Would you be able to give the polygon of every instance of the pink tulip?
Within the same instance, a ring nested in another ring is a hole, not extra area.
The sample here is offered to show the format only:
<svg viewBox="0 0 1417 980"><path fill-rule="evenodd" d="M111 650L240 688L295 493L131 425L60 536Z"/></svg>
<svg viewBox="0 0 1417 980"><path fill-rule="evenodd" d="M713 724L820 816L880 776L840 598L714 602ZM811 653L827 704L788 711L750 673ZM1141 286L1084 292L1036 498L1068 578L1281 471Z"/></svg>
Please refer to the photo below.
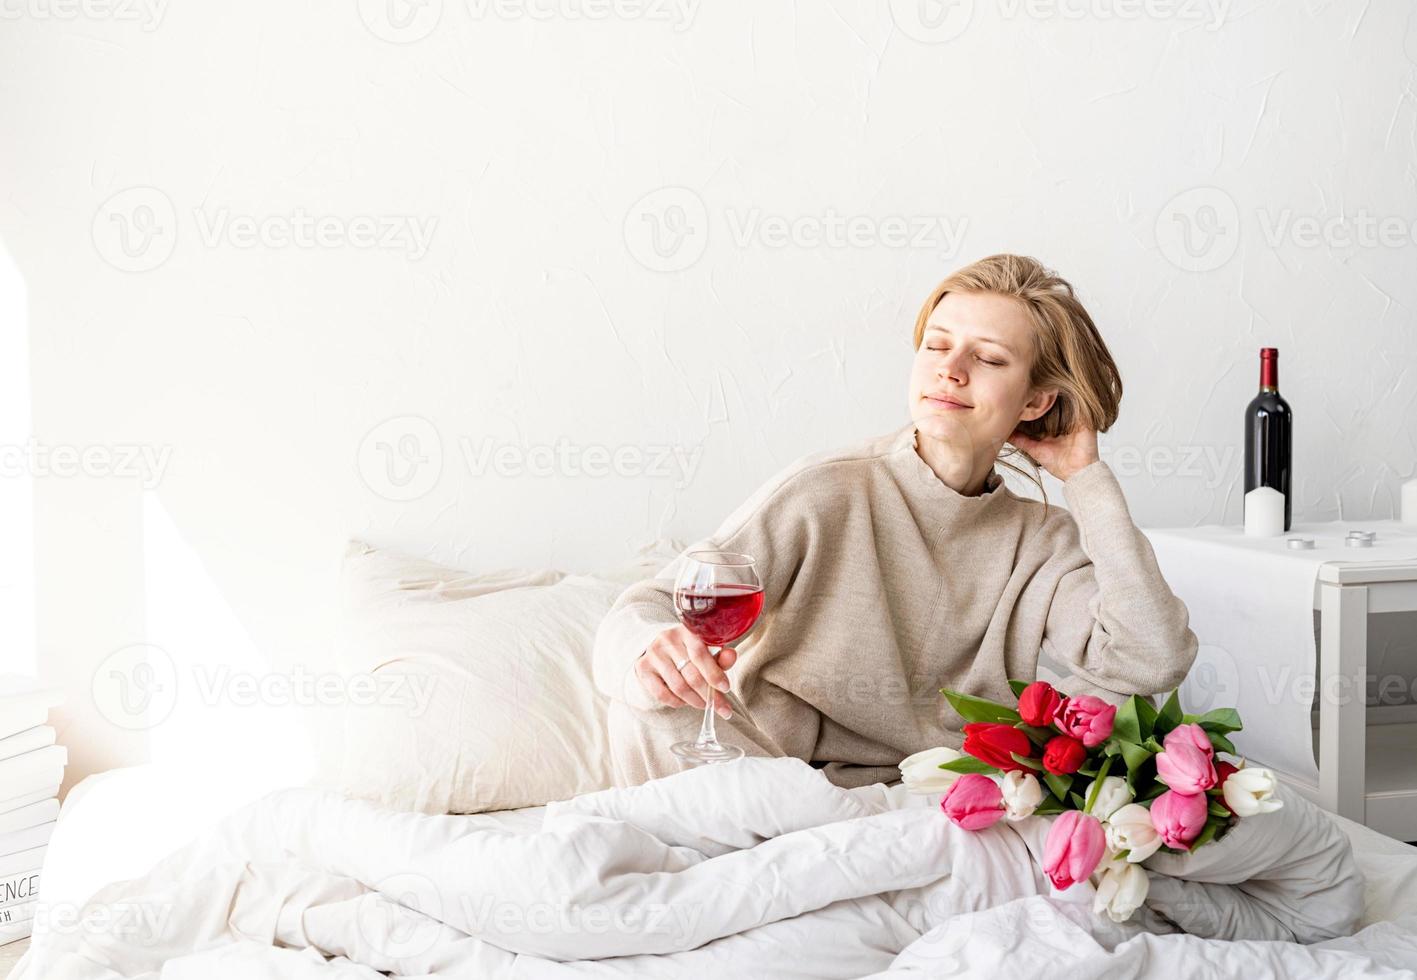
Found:
<svg viewBox="0 0 1417 980"><path fill-rule="evenodd" d="M1208 814L1208 798L1204 793L1184 794L1170 789L1151 802L1150 811L1153 826L1166 846L1179 849L1187 849L1200 833L1206 822Z"/></svg>
<svg viewBox="0 0 1417 980"><path fill-rule="evenodd" d="M1117 707L1095 696L1082 695L1066 699L1056 711L1054 721L1061 731L1083 742L1085 747L1092 748L1104 742L1112 733Z"/></svg>
<svg viewBox="0 0 1417 980"><path fill-rule="evenodd" d="M1213 762L1213 748L1205 731L1195 724L1185 724L1177 727L1167 734L1163 742L1165 749L1156 756L1157 776L1174 792L1186 795L1202 793L1216 785L1218 778Z"/></svg>
<svg viewBox="0 0 1417 980"><path fill-rule="evenodd" d="M1101 823L1093 816L1074 810L1069 810L1060 814L1053 823L1045 840L1043 870L1056 889L1065 890L1078 881L1086 880L1098 866L1105 849L1105 834Z"/></svg>
<svg viewBox="0 0 1417 980"><path fill-rule="evenodd" d="M942 810L954 823L967 830L980 830L992 825L1005 815L1001 787L992 779L980 773L971 773L960 776L943 796L940 805Z"/></svg>

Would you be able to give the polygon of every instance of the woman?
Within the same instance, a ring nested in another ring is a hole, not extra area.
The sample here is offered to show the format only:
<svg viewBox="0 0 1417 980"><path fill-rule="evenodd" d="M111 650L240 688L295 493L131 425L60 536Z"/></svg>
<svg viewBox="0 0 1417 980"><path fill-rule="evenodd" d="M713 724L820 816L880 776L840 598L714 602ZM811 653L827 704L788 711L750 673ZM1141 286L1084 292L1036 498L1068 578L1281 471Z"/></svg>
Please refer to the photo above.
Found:
<svg viewBox="0 0 1417 980"><path fill-rule="evenodd" d="M767 483L696 548L754 555L765 590L765 614L750 634L715 657L676 621L671 598L676 565L624 592L603 622L594 647L596 683L611 698L610 737L617 779L626 786L683 769L668 745L697 733L708 683L714 686L720 740L753 755L787 755L820 765L833 782L846 787L896 779L900 759L930 746L960 746L962 722L939 693L942 686L1005 702L1009 679L1035 680L1041 655L1065 672L1061 690L1109 697L1164 692L1181 683L1197 652L1186 609L1164 581L1146 537L1134 526L1115 476L1098 455L1097 435L1116 420L1122 387L1115 363L1070 284L1031 258L1002 253L957 271L934 289L917 318L909 397L912 423L895 434L801 460ZM1013 494L995 470L1017 453L1061 480L1068 510Z"/></svg>

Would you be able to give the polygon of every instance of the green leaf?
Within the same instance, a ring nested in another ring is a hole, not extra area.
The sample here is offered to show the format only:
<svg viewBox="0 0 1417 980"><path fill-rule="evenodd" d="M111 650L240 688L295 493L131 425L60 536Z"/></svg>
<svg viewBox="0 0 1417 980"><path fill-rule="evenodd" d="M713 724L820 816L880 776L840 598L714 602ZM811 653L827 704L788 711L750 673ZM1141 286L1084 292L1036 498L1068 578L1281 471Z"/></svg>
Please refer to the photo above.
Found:
<svg viewBox="0 0 1417 980"><path fill-rule="evenodd" d="M938 768L946 771L964 774L973 773L991 774L998 772L997 768L971 756L966 756L940 764Z"/></svg>
<svg viewBox="0 0 1417 980"><path fill-rule="evenodd" d="M1216 823L1207 822L1202 831L1192 843L1189 850L1193 851L1210 842L1215 836L1219 827Z"/></svg>
<svg viewBox="0 0 1417 980"><path fill-rule="evenodd" d="M1061 802L1048 796L1034 811L1034 815L1053 815L1065 812L1068 808Z"/></svg>
<svg viewBox="0 0 1417 980"><path fill-rule="evenodd" d="M1062 775L1050 773L1045 773L1042 777L1054 796L1061 800L1066 799L1073 782L1073 777L1069 775Z"/></svg>
<svg viewBox="0 0 1417 980"><path fill-rule="evenodd" d="M1022 756L1017 753L1010 753L1011 757L1018 763L1036 771L1042 771L1042 764L1037 760L1027 756Z"/></svg>
<svg viewBox="0 0 1417 980"><path fill-rule="evenodd" d="M1144 802L1152 800L1160 796L1169 789L1165 784L1158 781L1136 799L1139 802Z"/></svg>
<svg viewBox="0 0 1417 980"><path fill-rule="evenodd" d="M1213 800L1208 803L1208 811L1211 816L1226 818L1228 819L1231 815L1230 811L1222 804Z"/></svg>
<svg viewBox="0 0 1417 980"><path fill-rule="evenodd" d="M1090 790L1088 793L1086 803L1084 810L1090 813L1104 781L1111 767L1114 760L1113 758L1108 758L1103 765L1096 779L1093 780Z"/></svg>
<svg viewBox="0 0 1417 980"><path fill-rule="evenodd" d="M1029 725L1025 723L1021 722L1014 726L1029 735L1034 742L1040 745L1044 745L1050 740L1058 734L1058 733L1050 728Z"/></svg>
<svg viewBox="0 0 1417 980"><path fill-rule="evenodd" d="M1016 697L1020 697L1024 689L1028 686L1028 682L1017 680L1009 680L1008 685L1015 696Z"/></svg>
<svg viewBox="0 0 1417 980"><path fill-rule="evenodd" d="M988 700L945 689L941 689L948 702L965 722L984 722L1018 724L1022 720L1016 710Z"/></svg>
<svg viewBox="0 0 1417 980"><path fill-rule="evenodd" d="M1152 733L1153 737L1162 737L1181 723L1182 714L1177 691L1173 690L1161 709L1156 718Z"/></svg>
<svg viewBox="0 0 1417 980"><path fill-rule="evenodd" d="M1113 736L1132 743L1140 743L1145 737L1141 732L1138 703L1142 700L1138 696L1133 695L1125 701L1117 711L1114 719Z"/></svg>
<svg viewBox="0 0 1417 980"><path fill-rule="evenodd" d="M1138 715L1141 728L1142 740L1152 737L1157 719L1157 710L1148 698L1138 698Z"/></svg>
<svg viewBox="0 0 1417 980"><path fill-rule="evenodd" d="M1069 795L1070 799L1074 802L1076 809L1081 810L1085 808L1085 801L1079 793L1071 792Z"/></svg>
<svg viewBox="0 0 1417 980"><path fill-rule="evenodd" d="M1121 753L1129 772L1137 770L1153 757L1153 753L1144 747L1128 742L1119 742Z"/></svg>
<svg viewBox="0 0 1417 980"><path fill-rule="evenodd" d="M1208 738L1216 752L1226 752L1233 755L1237 754L1236 750L1232 742L1224 736L1215 732L1207 731Z"/></svg>
<svg viewBox="0 0 1417 980"><path fill-rule="evenodd" d="M1220 708L1208 712L1199 717L1198 724L1209 732L1217 732L1223 734L1243 729L1243 724L1237 710L1233 708Z"/></svg>
<svg viewBox="0 0 1417 980"><path fill-rule="evenodd" d="M1164 746L1155 736L1147 739L1142 743L1142 747L1154 754L1158 754L1164 750Z"/></svg>

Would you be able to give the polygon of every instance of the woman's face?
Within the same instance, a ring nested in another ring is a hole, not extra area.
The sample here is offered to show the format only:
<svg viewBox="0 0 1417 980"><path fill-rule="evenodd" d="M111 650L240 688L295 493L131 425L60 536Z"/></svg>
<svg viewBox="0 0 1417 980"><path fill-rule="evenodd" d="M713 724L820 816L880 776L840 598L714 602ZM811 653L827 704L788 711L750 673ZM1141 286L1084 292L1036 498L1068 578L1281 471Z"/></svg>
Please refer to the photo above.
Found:
<svg viewBox="0 0 1417 980"><path fill-rule="evenodd" d="M931 313L913 364L909 396L913 421L923 436L963 447L973 455L995 454L1021 421L1031 421L1044 415L1054 402L1055 393L1035 390L1029 383L1034 354L1033 328L1022 306L1013 299L992 293L948 292Z"/></svg>

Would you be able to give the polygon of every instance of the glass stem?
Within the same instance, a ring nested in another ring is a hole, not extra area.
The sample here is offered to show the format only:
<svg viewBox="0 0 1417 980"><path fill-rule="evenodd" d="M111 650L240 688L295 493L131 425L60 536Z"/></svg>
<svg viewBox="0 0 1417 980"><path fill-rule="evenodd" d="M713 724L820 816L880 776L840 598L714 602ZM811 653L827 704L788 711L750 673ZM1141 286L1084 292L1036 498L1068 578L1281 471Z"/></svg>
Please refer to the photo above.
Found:
<svg viewBox="0 0 1417 980"><path fill-rule="evenodd" d="M706 703L700 732L696 741L698 746L718 747L719 743L716 734L713 690L713 684L706 679L705 699ZM716 662L719 649L710 648L710 652Z"/></svg>

